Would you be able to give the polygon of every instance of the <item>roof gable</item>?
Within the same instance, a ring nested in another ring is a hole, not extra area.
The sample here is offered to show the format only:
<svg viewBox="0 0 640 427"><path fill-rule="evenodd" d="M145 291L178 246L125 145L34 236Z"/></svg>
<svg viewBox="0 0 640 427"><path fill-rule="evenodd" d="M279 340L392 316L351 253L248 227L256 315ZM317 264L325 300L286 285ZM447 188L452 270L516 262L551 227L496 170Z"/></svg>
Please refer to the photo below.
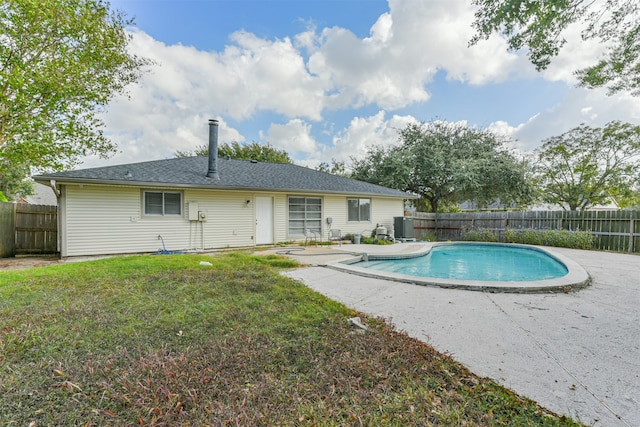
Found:
<svg viewBox="0 0 640 427"><path fill-rule="evenodd" d="M166 186L238 190L279 191L295 191L363 195L372 195L403 198L415 198L414 195L397 190L331 174L292 164L260 162L222 158L218 159L219 181L206 177L209 159L205 156L197 156L93 168L39 175L33 178L37 181L48 181L52 179L61 182L95 183L134 186Z"/></svg>

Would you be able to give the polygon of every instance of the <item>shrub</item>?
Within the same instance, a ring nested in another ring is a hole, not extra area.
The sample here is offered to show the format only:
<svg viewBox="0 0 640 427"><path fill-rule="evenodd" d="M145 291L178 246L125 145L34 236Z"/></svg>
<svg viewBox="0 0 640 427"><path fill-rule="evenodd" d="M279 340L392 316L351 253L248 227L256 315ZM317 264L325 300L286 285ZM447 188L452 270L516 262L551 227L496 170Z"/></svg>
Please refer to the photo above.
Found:
<svg viewBox="0 0 640 427"><path fill-rule="evenodd" d="M561 229L555 229L507 228L504 233L504 238L500 239L500 233L496 230L480 228L466 230L463 234L462 240L468 241L487 242L496 242L503 241L507 243L513 243L581 249L591 249L595 247L596 237L589 231L577 231Z"/></svg>
<svg viewBox="0 0 640 427"><path fill-rule="evenodd" d="M476 228L474 229L468 229L463 233L462 240L484 242L499 242L499 234L497 230L488 229L482 228Z"/></svg>
<svg viewBox="0 0 640 427"><path fill-rule="evenodd" d="M515 229L507 228L505 231L505 242L510 243L517 243L579 249L592 249L595 245L596 237L589 231L576 231L561 229L548 229L544 230L532 229Z"/></svg>
<svg viewBox="0 0 640 427"><path fill-rule="evenodd" d="M372 237L361 236L361 243L364 244L373 244L382 245L393 244L392 240L379 239Z"/></svg>
<svg viewBox="0 0 640 427"><path fill-rule="evenodd" d="M437 237L435 233L433 232L426 232L424 236L420 239L421 241L430 242L435 242L437 239Z"/></svg>

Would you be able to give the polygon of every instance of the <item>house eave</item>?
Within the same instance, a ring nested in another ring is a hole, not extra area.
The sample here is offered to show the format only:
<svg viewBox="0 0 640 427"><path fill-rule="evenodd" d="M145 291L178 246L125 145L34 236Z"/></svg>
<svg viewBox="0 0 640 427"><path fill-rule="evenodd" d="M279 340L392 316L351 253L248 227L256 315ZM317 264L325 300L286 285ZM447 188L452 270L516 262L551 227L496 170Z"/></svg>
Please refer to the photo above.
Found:
<svg viewBox="0 0 640 427"><path fill-rule="evenodd" d="M233 186L215 185L202 185L179 183L148 181L118 180L90 179L85 178L63 177L65 178L47 175L34 176L34 181L47 185L51 180L55 180L59 184L76 184L99 185L121 186L153 188L174 188L215 190L226 191L243 191L281 193L314 194L323 195L329 194L334 195L344 195L374 197L398 199L416 199L420 197L407 193L397 195L368 192L339 191L333 190L321 190L297 188L274 188Z"/></svg>

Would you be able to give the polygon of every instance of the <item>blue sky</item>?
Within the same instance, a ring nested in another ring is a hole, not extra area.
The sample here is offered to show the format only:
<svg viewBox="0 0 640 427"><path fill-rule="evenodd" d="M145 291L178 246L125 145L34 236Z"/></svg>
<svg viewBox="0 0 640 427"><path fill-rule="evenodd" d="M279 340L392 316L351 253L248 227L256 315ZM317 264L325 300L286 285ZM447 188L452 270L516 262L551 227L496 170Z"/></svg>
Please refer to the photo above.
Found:
<svg viewBox="0 0 640 427"><path fill-rule="evenodd" d="M640 101L624 94L609 98L604 92L576 88L572 71L598 57L603 47L581 41L578 26L567 31L567 46L548 70L538 74L523 53L507 53L505 41L497 36L468 48L474 11L469 0L113 0L110 5L133 18L131 51L156 62L138 85L130 87L129 96L113 100L105 114L106 133L120 148L119 154L108 160L87 157L84 167L148 160L171 157L176 150L188 150L207 142L207 118L219 118L221 142L267 143L287 151L298 163L313 166L322 161L364 156L369 146L398 144L397 130L411 122L432 120L463 121L469 126L490 129L511 139L511 147L525 154L539 146L542 140L566 131L583 123L600 127L612 119L640 123Z"/></svg>

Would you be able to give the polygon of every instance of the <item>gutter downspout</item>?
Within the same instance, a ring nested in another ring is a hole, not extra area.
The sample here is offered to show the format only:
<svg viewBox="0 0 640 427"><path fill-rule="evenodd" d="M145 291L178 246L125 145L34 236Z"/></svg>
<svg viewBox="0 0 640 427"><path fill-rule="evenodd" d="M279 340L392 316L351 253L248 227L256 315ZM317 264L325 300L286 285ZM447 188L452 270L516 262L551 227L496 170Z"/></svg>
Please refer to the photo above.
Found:
<svg viewBox="0 0 640 427"><path fill-rule="evenodd" d="M56 181L52 178L49 183L56 197L57 201L57 225L58 229L57 234L57 251L62 258L62 249L61 251L62 243L62 239L63 229L62 224L61 191L57 187Z"/></svg>
<svg viewBox="0 0 640 427"><path fill-rule="evenodd" d="M53 179L51 179L50 182L50 186L55 194L57 199L61 198L60 197L60 189L59 191L56 185L56 181Z"/></svg>

